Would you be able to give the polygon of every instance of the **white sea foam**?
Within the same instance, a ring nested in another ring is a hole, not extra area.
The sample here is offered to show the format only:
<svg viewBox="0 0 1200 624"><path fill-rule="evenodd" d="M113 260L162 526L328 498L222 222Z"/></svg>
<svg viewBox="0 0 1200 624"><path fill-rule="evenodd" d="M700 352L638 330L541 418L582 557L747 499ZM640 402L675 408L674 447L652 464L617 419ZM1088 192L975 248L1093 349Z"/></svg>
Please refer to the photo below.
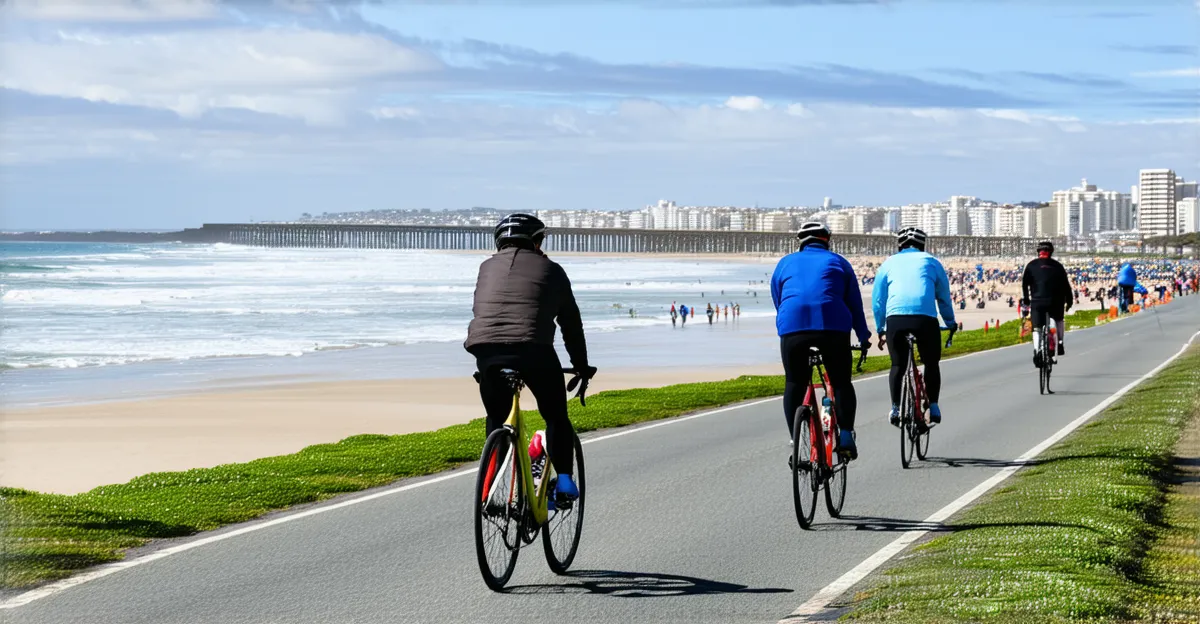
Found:
<svg viewBox="0 0 1200 624"><path fill-rule="evenodd" d="M433 342L456 342L465 338L478 264L487 254L456 254L421 251L269 249L227 245L93 245L3 244L0 249L5 265L22 268L4 273L0 289L4 337L0 344L0 364L11 368L44 367L65 368L233 356L298 356L316 351ZM766 278L772 266L754 263L563 256L556 258L570 274L588 332L606 332L665 323L671 302L698 304L697 316L702 316L705 303L741 302L744 316L772 316Z"/></svg>

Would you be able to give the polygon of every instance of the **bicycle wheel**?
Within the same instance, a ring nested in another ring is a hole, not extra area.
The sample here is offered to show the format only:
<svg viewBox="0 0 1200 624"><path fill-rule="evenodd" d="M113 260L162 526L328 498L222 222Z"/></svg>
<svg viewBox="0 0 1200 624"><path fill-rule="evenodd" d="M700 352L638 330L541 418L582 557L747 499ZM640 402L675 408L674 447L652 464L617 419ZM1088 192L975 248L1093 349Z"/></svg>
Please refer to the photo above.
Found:
<svg viewBox="0 0 1200 624"><path fill-rule="evenodd" d="M916 404L912 381L912 366L911 362L905 374L902 385L900 443L901 467L907 469L911 462L914 450L913 435L915 428L915 420Z"/></svg>
<svg viewBox="0 0 1200 624"><path fill-rule="evenodd" d="M565 574L576 556L582 530L585 507L586 483L584 461L580 440L576 437L574 448L574 479L579 491L579 498L566 505L556 505L556 510L551 511L546 524L542 530L542 540L547 563L553 572L560 575Z"/></svg>
<svg viewBox="0 0 1200 624"><path fill-rule="evenodd" d="M489 435L485 443L480 463L475 490L475 513L474 530L478 564L485 583L494 591L500 591L509 580L514 570L521 543L520 526L524 510L523 486L516 463L515 437L509 428L500 428Z"/></svg>
<svg viewBox="0 0 1200 624"><path fill-rule="evenodd" d="M793 449L792 456L793 490L796 515L799 525L805 529L810 527L814 516L819 482L817 471L819 456L814 456L814 449L809 410L805 405L796 410L793 428Z"/></svg>
<svg viewBox="0 0 1200 624"><path fill-rule="evenodd" d="M1043 326L1040 333L1037 348L1041 356L1041 366L1039 369L1039 394L1044 395L1048 389L1048 379L1047 370L1049 365L1047 354L1046 326Z"/></svg>
<svg viewBox="0 0 1200 624"><path fill-rule="evenodd" d="M919 433L915 442L915 447L917 458L921 460L926 460L929 443L929 439L931 428L927 426Z"/></svg>
<svg viewBox="0 0 1200 624"><path fill-rule="evenodd" d="M833 466L825 481L825 500L828 513L832 517L839 519L843 505L846 491L847 473L849 462L839 453L834 452L832 460Z"/></svg>
<svg viewBox="0 0 1200 624"><path fill-rule="evenodd" d="M1046 342L1046 349L1044 359L1044 365L1043 369L1045 377L1045 394L1053 394L1050 383L1054 361L1055 352L1049 348L1049 340L1047 337Z"/></svg>

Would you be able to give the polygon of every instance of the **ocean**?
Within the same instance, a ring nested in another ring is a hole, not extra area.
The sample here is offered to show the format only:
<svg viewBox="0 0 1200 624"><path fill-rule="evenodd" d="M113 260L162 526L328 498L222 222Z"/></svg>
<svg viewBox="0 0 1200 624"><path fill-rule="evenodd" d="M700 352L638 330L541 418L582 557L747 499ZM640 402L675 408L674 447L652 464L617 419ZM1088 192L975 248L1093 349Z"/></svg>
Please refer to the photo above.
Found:
<svg viewBox="0 0 1200 624"><path fill-rule="evenodd" d="M461 359L477 267L488 254L407 250L313 249L259 248L227 245L46 243L5 243L0 243L0 367L5 373L4 392L72 379L108 379L161 374L167 364L204 361L205 370L228 370L249 357L261 374L262 363L306 358L328 352L378 350L353 361L368 362L407 346L405 353L441 353L453 348ZM555 255L572 280L589 337L652 328L670 328L668 310L673 301L699 307L690 325L708 324L702 313L706 304L740 303L744 320L773 317L768 284L775 260L747 258L725 260L645 257ZM55 369L59 374L34 376L32 370ZM401 376L420 376L420 371L400 371ZM104 373L83 374L88 369L106 369Z"/></svg>

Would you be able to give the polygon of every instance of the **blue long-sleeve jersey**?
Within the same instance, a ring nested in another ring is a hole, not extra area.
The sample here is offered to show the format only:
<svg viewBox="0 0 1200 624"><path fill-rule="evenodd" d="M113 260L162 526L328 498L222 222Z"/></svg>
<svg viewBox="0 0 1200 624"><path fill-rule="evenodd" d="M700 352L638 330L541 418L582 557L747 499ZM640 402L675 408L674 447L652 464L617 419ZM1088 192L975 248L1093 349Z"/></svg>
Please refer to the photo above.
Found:
<svg viewBox="0 0 1200 624"><path fill-rule="evenodd" d="M859 283L852 267L846 259L818 243L814 243L781 259L777 265L771 280L771 296L778 315L775 319L779 336L801 331L823 330L849 332L853 330L862 344L870 340L871 334L867 326Z"/></svg>
<svg viewBox="0 0 1200 624"><path fill-rule="evenodd" d="M1119 268L1118 281L1118 285L1127 287L1137 285L1137 276L1135 270L1130 263L1125 263Z"/></svg>
<svg viewBox="0 0 1200 624"><path fill-rule="evenodd" d="M887 317L898 315L922 315L937 318L939 310L947 326L955 325L955 320L948 278L941 263L930 254L910 247L888 258L877 271L872 296L872 308L876 329L880 334L884 331Z"/></svg>

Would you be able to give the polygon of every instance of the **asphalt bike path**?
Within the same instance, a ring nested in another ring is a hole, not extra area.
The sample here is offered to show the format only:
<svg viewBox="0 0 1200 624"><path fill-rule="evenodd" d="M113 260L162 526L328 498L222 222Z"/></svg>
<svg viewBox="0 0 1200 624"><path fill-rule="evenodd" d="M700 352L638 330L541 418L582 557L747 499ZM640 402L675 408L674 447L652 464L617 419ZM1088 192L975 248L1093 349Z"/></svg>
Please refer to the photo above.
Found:
<svg viewBox="0 0 1200 624"><path fill-rule="evenodd" d="M820 500L813 531L801 531L795 520L787 458L791 449L778 398L683 419L584 436L588 494L582 542L570 576L560 577L548 571L539 541L523 549L507 594L489 592L478 573L472 534L473 471L408 482L426 484L282 522L179 552L58 591L45 591L27 604L0 610L0 623L128 623L525 622L547 617L560 621L613 622L776 622L897 537L1011 463L1016 458L1174 354L1200 327L1200 297L1187 297L1098 328L1068 333L1067 354L1053 370L1053 396L1040 396L1029 344L943 362L942 424L933 430L928 460L900 469L898 431L886 422L889 401L885 376L857 380L859 459L851 464L843 519L830 519ZM311 507L309 512L365 496L359 494Z"/></svg>

